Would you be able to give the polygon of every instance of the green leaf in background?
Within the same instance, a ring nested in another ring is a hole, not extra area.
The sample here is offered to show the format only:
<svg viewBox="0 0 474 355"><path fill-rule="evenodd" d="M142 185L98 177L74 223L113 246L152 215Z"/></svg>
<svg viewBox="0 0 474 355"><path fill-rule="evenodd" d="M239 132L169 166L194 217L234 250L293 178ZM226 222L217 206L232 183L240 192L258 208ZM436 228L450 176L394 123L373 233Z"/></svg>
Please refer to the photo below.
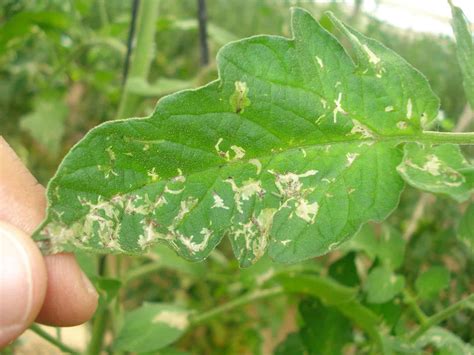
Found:
<svg viewBox="0 0 474 355"><path fill-rule="evenodd" d="M164 348L178 339L185 333L189 325L188 317L189 313L184 309L174 305L155 303L148 303L135 310L126 314L123 322L123 326L118 333L114 346L115 351L152 352Z"/></svg>
<svg viewBox="0 0 474 355"><path fill-rule="evenodd" d="M274 262L267 256L264 256L250 268L243 269L239 272L240 280L245 287L260 287L273 278L279 271L284 270L285 266Z"/></svg>
<svg viewBox="0 0 474 355"><path fill-rule="evenodd" d="M372 303L368 305L371 310L383 319L383 324L391 329L396 328L402 315L402 311L403 309L400 303L397 299L393 299L389 301L384 303Z"/></svg>
<svg viewBox="0 0 474 355"><path fill-rule="evenodd" d="M307 354L307 350L305 344L304 344L300 334L295 332L296 333L290 333L277 347L274 351L275 355L302 355Z"/></svg>
<svg viewBox="0 0 474 355"><path fill-rule="evenodd" d="M349 319L352 323L365 331L379 347L382 347L382 342L379 333L377 329L380 324L380 317L363 305L357 299L357 289L344 286L331 279L309 274L282 273L274 278L284 289L288 293L301 293L316 298L326 306L332 307L344 316Z"/></svg>
<svg viewBox="0 0 474 355"><path fill-rule="evenodd" d="M403 162L398 166L398 170L407 183L419 189L435 193L445 194L460 202L466 201L470 196L474 188L474 166L468 162L457 145L445 144L433 147L423 146L415 143L405 144L405 152Z"/></svg>
<svg viewBox="0 0 474 355"><path fill-rule="evenodd" d="M366 222L383 220L397 206L404 183L395 170L403 158L397 145L406 139L413 140L422 135L422 126L437 116L438 100L422 75L391 50L332 19L353 44L358 60L357 67L341 45L304 10L294 9L292 19L293 39L271 36L256 36L226 45L218 54L219 79L199 89L180 92L162 99L153 115L147 118L110 122L95 128L71 150L48 187L49 215L35 236L45 253L80 249L103 253L144 253L150 245L160 241L167 243L185 258L196 261L205 259L226 234L229 238L234 252L242 267L251 265L267 252L277 262L296 262L326 253L350 237Z"/></svg>
<svg viewBox="0 0 474 355"><path fill-rule="evenodd" d="M439 292L449 286L450 277L450 273L445 267L441 266L434 266L429 269L418 276L415 282L416 291L418 296L423 299L429 299L439 295Z"/></svg>
<svg viewBox="0 0 474 355"><path fill-rule="evenodd" d="M352 287L356 287L360 282L356 266L356 252L350 252L340 259L330 265L328 273L330 277L346 286Z"/></svg>
<svg viewBox="0 0 474 355"><path fill-rule="evenodd" d="M331 307L325 307L318 301L314 299L309 299L301 302L299 309L305 325L300 330L301 337L309 353L310 354L333 355L343 354L342 350L345 344L352 340L352 327L351 322L338 311Z"/></svg>
<svg viewBox="0 0 474 355"><path fill-rule="evenodd" d="M386 226L381 227L376 235L373 224L368 224L361 229L353 239L346 243L344 247L347 249L357 251L363 251L372 259L376 258L384 265L393 270L394 270L401 266L404 259L406 242L399 231L394 228L390 228Z"/></svg>
<svg viewBox="0 0 474 355"><path fill-rule="evenodd" d="M68 107L63 99L52 97L40 97L34 101L34 102L32 111L21 118L20 127L27 132L42 146L48 151L48 153L54 156L58 154L65 127L65 122L69 112Z"/></svg>
<svg viewBox="0 0 474 355"><path fill-rule="evenodd" d="M103 306L111 302L118 294L122 286L122 282L120 280L112 278L102 277L97 276L92 280L96 286L97 290L102 297L102 299L104 302Z"/></svg>
<svg viewBox="0 0 474 355"><path fill-rule="evenodd" d="M370 303L384 303L389 301L392 299L403 290L405 283L404 277L400 275L396 275L388 268L379 266L371 270L366 281L365 288L367 295L367 301Z"/></svg>
<svg viewBox="0 0 474 355"><path fill-rule="evenodd" d="M468 355L474 353L474 348L472 345L465 343L459 337L447 330L443 328L439 327L433 327L426 332L416 343L416 347L423 348L431 345L438 350L435 354L444 355L459 355L463 354Z"/></svg>
<svg viewBox="0 0 474 355"><path fill-rule="evenodd" d="M156 244L152 249L156 260L153 261L154 265L159 264L162 268L166 268L178 271L182 273L188 274L198 278L206 273L206 266L203 264L198 264L190 262L181 258L172 250L166 246L162 244Z"/></svg>
<svg viewBox="0 0 474 355"><path fill-rule="evenodd" d="M59 12L39 11L32 12L28 11L24 11L16 14L9 19L6 23L2 23L2 29L0 32L0 54L2 54L12 43L19 42L18 39L38 32L38 29L45 31L51 30L59 32L68 28L71 22L66 13Z"/></svg>
<svg viewBox="0 0 474 355"><path fill-rule="evenodd" d="M393 228L385 227L382 232L378 243L377 256L382 264L385 265L392 270L399 268L403 263L404 259L406 242L403 238L400 232Z"/></svg>
<svg viewBox="0 0 474 355"><path fill-rule="evenodd" d="M474 203L471 203L465 212L459 224L458 231L458 237L466 243L470 247L471 251L474 251Z"/></svg>
<svg viewBox="0 0 474 355"><path fill-rule="evenodd" d="M388 335L383 335L383 339L384 349L385 350L384 354L391 355L409 355L407 354L416 355L421 355L420 349L413 344L410 343L401 337L396 337Z"/></svg>
<svg viewBox="0 0 474 355"><path fill-rule="evenodd" d="M457 48L457 54L458 60L463 76L463 84L467 99L472 109L474 109L474 44L469 21L468 20L461 9L450 2L452 13L452 27L456 38Z"/></svg>
<svg viewBox="0 0 474 355"><path fill-rule="evenodd" d="M165 348L158 351L146 352L141 352L140 355L192 355L192 353L191 352L183 351L170 347L166 348Z"/></svg>
<svg viewBox="0 0 474 355"><path fill-rule="evenodd" d="M380 248L378 236L376 234L374 230L374 226L371 224L367 224L362 227L354 237L340 247L348 249L346 250L363 251L370 259L374 259L378 256L379 248Z"/></svg>

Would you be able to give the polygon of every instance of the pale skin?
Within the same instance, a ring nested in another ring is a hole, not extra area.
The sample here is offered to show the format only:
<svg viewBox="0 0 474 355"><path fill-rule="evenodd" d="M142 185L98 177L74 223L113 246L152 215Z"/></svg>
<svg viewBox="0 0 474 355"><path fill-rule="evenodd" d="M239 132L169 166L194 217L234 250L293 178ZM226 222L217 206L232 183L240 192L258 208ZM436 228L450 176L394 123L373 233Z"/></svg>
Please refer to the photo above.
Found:
<svg viewBox="0 0 474 355"><path fill-rule="evenodd" d="M0 135L0 350L21 335L33 322L60 327L78 325L90 319L97 308L98 296L92 285L80 268L72 254L61 254L43 257L30 235L44 218L46 203L44 189L27 169L4 139Z"/></svg>

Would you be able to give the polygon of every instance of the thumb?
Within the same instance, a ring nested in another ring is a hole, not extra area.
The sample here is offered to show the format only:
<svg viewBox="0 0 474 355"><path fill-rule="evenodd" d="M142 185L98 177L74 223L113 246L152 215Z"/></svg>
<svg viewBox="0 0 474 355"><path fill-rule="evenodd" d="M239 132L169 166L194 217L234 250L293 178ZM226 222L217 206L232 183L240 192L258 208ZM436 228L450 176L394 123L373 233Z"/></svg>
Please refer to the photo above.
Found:
<svg viewBox="0 0 474 355"><path fill-rule="evenodd" d="M46 290L47 276L45 263L38 249L30 237L20 230L4 222L0 222L0 349L5 346L21 334L34 320L39 312L44 300Z"/></svg>

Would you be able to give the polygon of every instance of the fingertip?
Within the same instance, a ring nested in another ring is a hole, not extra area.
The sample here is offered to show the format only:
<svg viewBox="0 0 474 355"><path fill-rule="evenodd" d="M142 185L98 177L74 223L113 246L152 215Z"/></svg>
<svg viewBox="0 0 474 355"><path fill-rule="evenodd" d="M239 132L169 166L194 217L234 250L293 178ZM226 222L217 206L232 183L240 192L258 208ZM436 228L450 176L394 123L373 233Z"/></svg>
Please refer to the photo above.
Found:
<svg viewBox="0 0 474 355"><path fill-rule="evenodd" d="M65 326L76 325L86 322L94 313L97 307L98 297L94 289L79 267L73 255L69 254L54 255L43 258L35 244L25 233L13 227L9 227L10 232L18 236L18 240L9 238L1 239L0 249L0 328L3 321L8 322L2 307L9 308L7 304L15 302L14 280L27 280L32 286L33 292L32 296L25 297L32 300L31 309L27 309L28 316L21 321L29 324L36 318L39 322L50 325ZM6 221L26 232L31 233L43 219L46 206L46 201L43 187L36 180L26 168L5 140L0 135L0 220ZM6 331L0 331L0 347L12 340L14 336L6 336ZM11 257L9 250L27 250L27 257ZM28 268L17 268L18 260L26 260L30 262ZM19 335L27 325L12 333Z"/></svg>
<svg viewBox="0 0 474 355"><path fill-rule="evenodd" d="M48 283L45 300L42 308L36 320L40 323L48 325L59 326L72 326L84 323L92 317L98 305L98 295L95 289L80 268L76 261L74 255L64 253L45 257L45 261L48 274Z"/></svg>
<svg viewBox="0 0 474 355"><path fill-rule="evenodd" d="M29 236L14 226L0 221L0 344L0 348L8 344L26 330L39 313L46 293L47 275L45 263L39 250Z"/></svg>
<svg viewBox="0 0 474 355"><path fill-rule="evenodd" d="M8 222L27 233L32 233L43 219L46 206L46 201L44 189L23 164L19 158L5 140L0 135L0 220Z"/></svg>

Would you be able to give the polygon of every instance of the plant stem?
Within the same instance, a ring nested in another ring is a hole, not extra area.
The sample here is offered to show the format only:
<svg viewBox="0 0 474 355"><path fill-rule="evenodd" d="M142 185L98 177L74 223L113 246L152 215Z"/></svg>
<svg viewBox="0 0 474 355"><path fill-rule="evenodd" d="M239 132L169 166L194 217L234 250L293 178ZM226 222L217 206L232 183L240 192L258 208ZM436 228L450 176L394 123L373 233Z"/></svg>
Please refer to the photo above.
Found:
<svg viewBox="0 0 474 355"><path fill-rule="evenodd" d="M403 297L405 302L409 307L420 323L422 325L426 324L428 322L428 318L427 316L421 309L416 302L415 298L412 294L407 288L403 292Z"/></svg>
<svg viewBox="0 0 474 355"><path fill-rule="evenodd" d="M123 284L125 285L134 279L139 278L143 276L158 270L164 266L159 262L152 262L133 269L128 273L124 275L123 280Z"/></svg>
<svg viewBox="0 0 474 355"><path fill-rule="evenodd" d="M141 0L138 11L137 30L135 40L136 45L132 54L130 69L127 75L126 82L117 113L117 118L123 118L132 116L136 114L136 108L139 102L140 98L129 91L128 82L130 78L147 80L154 51L154 38L156 21L158 16L158 12L159 0Z"/></svg>
<svg viewBox="0 0 474 355"><path fill-rule="evenodd" d="M92 337L88 347L87 354L92 355L100 354L108 321L108 310L104 304L103 309L99 309L94 321L92 332Z"/></svg>
<svg viewBox="0 0 474 355"><path fill-rule="evenodd" d="M109 25L109 20L106 7L105 0L100 0L98 1L99 13L101 22L101 26L104 27L108 27Z"/></svg>
<svg viewBox="0 0 474 355"><path fill-rule="evenodd" d="M429 328L436 325L452 316L456 313L463 309L467 304L474 301L474 294L471 295L462 300L459 301L451 305L437 313L431 316L427 319L426 323L421 325L408 339L413 342L423 335Z"/></svg>
<svg viewBox="0 0 474 355"><path fill-rule="evenodd" d="M90 340L87 351L87 354L91 355L96 354L100 354L102 347L106 330L108 315L108 305L101 305L99 302L99 307L93 319L93 324L91 340ZM98 273L100 276L104 276L108 273L107 266L107 255L99 257Z"/></svg>
<svg viewBox="0 0 474 355"><path fill-rule="evenodd" d="M196 325L200 324L216 317L229 311L247 304L255 301L280 295L284 294L284 290L281 286L277 286L269 289L257 290L250 293L234 299L224 304L214 308L208 311L196 315L191 318L191 324Z"/></svg>
<svg viewBox="0 0 474 355"><path fill-rule="evenodd" d="M36 324L34 324L30 326L30 330L37 334L39 336L55 346L63 352L65 353L74 354L79 354L79 351L76 350L63 343L54 337L49 334L44 330Z"/></svg>

